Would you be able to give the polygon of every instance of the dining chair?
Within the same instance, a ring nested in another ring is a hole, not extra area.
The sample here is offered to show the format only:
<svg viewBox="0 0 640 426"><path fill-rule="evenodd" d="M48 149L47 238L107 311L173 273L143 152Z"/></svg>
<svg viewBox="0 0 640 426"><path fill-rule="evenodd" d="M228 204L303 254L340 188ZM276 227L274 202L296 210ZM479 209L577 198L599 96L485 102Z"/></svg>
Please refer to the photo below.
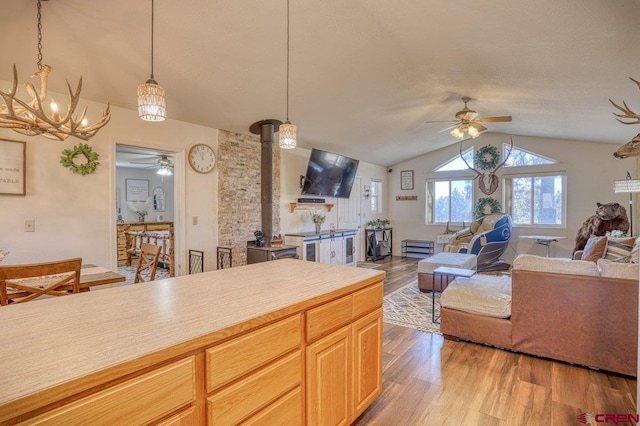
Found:
<svg viewBox="0 0 640 426"><path fill-rule="evenodd" d="M65 260L42 263L0 266L0 305L5 305L30 301L44 295L55 296L62 296L79 292L80 272L82 261L81 257Z"/></svg>
<svg viewBox="0 0 640 426"><path fill-rule="evenodd" d="M155 278L161 247L156 245L145 243L140 244L140 251L135 276L134 283L153 281Z"/></svg>

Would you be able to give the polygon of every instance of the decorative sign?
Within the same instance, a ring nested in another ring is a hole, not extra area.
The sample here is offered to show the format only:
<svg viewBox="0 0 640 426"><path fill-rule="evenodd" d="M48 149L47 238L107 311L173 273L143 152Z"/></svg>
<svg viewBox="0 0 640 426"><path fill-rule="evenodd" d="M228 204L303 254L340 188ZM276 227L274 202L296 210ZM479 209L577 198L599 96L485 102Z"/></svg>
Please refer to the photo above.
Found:
<svg viewBox="0 0 640 426"><path fill-rule="evenodd" d="M399 201L412 201L417 200L417 196L415 195L411 196L396 196L396 200Z"/></svg>
<svg viewBox="0 0 640 426"><path fill-rule="evenodd" d="M401 190L414 190L413 170L404 170L406 171L401 171Z"/></svg>
<svg viewBox="0 0 640 426"><path fill-rule="evenodd" d="M125 179L126 187L126 201L140 201L144 202L148 200L149 194L149 181L141 179Z"/></svg>
<svg viewBox="0 0 640 426"><path fill-rule="evenodd" d="M0 194L17 195L25 195L25 175L26 143L24 142L4 139L0 139Z"/></svg>

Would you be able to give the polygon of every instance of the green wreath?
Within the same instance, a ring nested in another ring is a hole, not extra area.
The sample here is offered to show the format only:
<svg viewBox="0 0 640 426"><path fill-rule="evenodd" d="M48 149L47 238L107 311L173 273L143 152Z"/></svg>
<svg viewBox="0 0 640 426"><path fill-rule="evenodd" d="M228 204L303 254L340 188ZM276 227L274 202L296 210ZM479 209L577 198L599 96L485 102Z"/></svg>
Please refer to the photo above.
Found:
<svg viewBox="0 0 640 426"><path fill-rule="evenodd" d="M487 170L495 168L498 164L500 160L500 154L499 149L491 145L487 145L475 151L474 161L474 165L480 168L480 169Z"/></svg>
<svg viewBox="0 0 640 426"><path fill-rule="evenodd" d="M488 205L490 208L490 213L488 214L499 212L502 210L501 204L493 198L485 197L486 198L481 198L474 204L473 211L474 219L480 218L486 215L485 211L485 207Z"/></svg>
<svg viewBox="0 0 640 426"><path fill-rule="evenodd" d="M98 161L99 155L93 151L89 145L80 143L79 145L73 147L73 149L66 149L62 152L62 156L60 158L60 162L63 166L71 169L73 173L84 175L90 174L95 172L96 168L100 163ZM75 163L75 158L82 154L86 159L87 161L79 164Z"/></svg>

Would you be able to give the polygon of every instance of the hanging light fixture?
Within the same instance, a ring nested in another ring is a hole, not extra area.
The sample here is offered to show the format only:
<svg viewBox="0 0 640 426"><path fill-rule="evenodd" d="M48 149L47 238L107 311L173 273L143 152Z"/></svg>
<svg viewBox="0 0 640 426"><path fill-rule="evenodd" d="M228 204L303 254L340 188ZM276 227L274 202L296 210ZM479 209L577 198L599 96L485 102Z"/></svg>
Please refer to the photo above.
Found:
<svg viewBox="0 0 640 426"><path fill-rule="evenodd" d="M460 140L464 139L465 131L468 133L471 138L475 139L480 135L480 131L471 125L463 124L451 130L450 134L457 139Z"/></svg>
<svg viewBox="0 0 640 426"><path fill-rule="evenodd" d="M290 43L289 4L289 0L287 0L287 84L286 94L287 98L286 103L287 101L286 121L279 126L279 147L285 149L292 149L296 147L296 126L289 121L289 69Z"/></svg>
<svg viewBox="0 0 640 426"><path fill-rule="evenodd" d="M169 166L163 165L164 166L160 166L160 167L156 173L159 175L164 176L171 176L173 175L173 171L172 170Z"/></svg>
<svg viewBox="0 0 640 426"><path fill-rule="evenodd" d="M151 16L151 71L150 78L143 84L139 85L137 90L138 98L138 108L139 116L142 120L149 121L164 121L166 118L166 112L165 89L159 85L154 78L153 58L154 44L154 0L151 0L152 11Z"/></svg>
<svg viewBox="0 0 640 426"><path fill-rule="evenodd" d="M48 86L48 75L52 72L52 67L42 64L42 45L41 0L37 0L37 38L38 58L37 63L38 71L33 76L40 76L40 92L36 90L32 83L23 84L31 98L31 101L23 101L17 98L17 86L18 82L16 65L13 69L13 84L11 89L7 92L0 91L0 95L4 101L4 105L0 105L0 128L9 128L24 135L31 136L41 135L47 138L61 141L73 136L86 141L95 135L99 129L106 125L110 119L110 107L108 103L102 118L90 126L86 117L86 107L79 116L74 113L79 102L82 85L82 77L80 77L76 90L72 91L71 86L67 83L69 98L69 105L65 115L60 115L58 105L52 100L49 106L51 112L48 116L44 110Z"/></svg>

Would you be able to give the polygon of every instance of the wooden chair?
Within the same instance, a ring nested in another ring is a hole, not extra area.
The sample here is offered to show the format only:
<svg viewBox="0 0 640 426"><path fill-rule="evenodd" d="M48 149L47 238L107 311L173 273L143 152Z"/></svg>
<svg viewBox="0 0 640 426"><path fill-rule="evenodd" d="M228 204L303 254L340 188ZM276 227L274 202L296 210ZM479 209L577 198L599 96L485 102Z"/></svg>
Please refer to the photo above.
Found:
<svg viewBox="0 0 640 426"><path fill-rule="evenodd" d="M79 292L80 272L82 261L81 257L67 260L43 263L0 266L0 305L6 305L10 303L20 303L29 301L44 295L61 296Z"/></svg>
<svg viewBox="0 0 640 426"><path fill-rule="evenodd" d="M155 278L161 247L156 245L146 243L142 243L140 247L140 253L135 275L134 283L153 281Z"/></svg>

